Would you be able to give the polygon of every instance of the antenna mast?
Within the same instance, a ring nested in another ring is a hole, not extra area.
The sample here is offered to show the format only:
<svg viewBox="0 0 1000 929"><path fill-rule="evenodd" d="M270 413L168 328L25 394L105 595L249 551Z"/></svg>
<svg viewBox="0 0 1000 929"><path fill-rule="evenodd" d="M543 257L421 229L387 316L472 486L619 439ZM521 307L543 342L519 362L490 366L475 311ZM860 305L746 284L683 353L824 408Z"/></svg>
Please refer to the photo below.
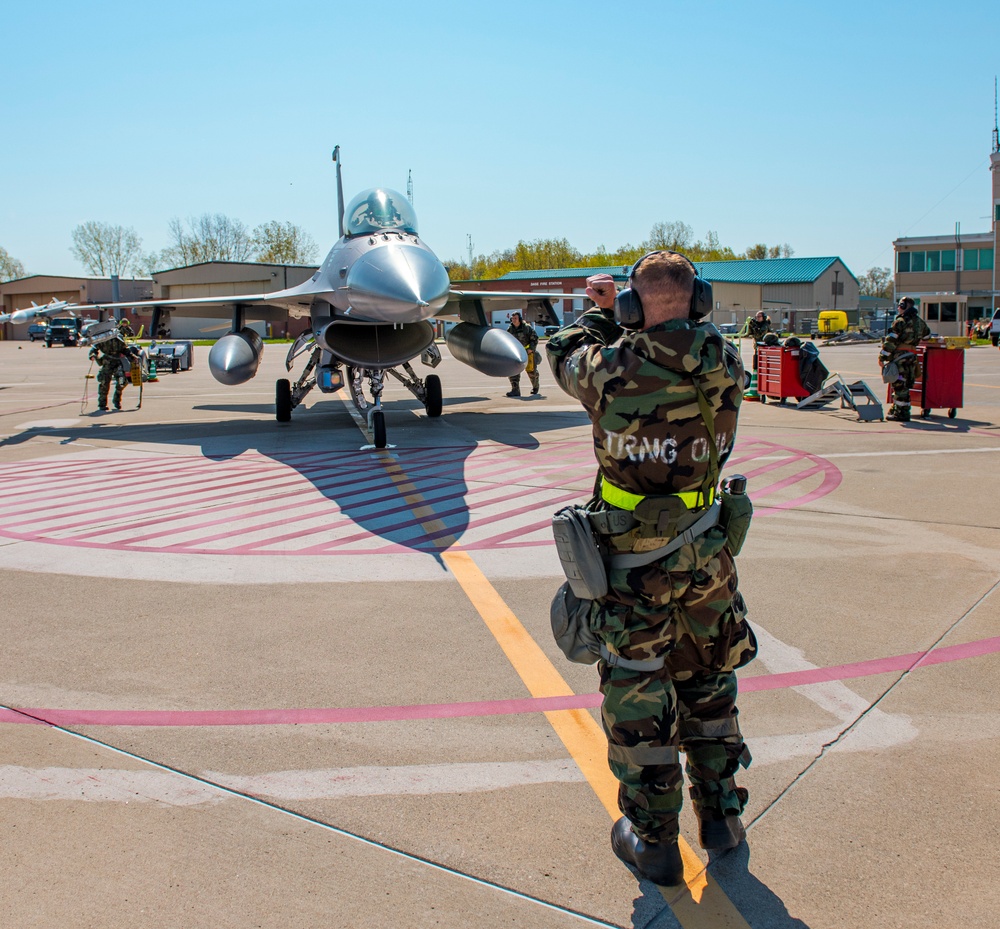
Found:
<svg viewBox="0 0 1000 929"><path fill-rule="evenodd" d="M412 170L409 170L408 174L407 189L407 197L412 207L413 204L413 195L412 174Z"/></svg>
<svg viewBox="0 0 1000 929"><path fill-rule="evenodd" d="M992 152L996 153L1000 152L1000 123L998 123L997 94L997 78L995 75L995 127L993 132L992 147Z"/></svg>

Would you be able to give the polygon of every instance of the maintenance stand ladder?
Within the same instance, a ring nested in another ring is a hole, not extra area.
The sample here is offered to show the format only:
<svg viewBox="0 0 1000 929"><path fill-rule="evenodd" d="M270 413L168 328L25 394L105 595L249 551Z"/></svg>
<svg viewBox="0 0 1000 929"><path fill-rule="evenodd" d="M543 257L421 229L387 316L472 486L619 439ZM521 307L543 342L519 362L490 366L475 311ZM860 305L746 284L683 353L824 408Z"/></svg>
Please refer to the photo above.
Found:
<svg viewBox="0 0 1000 929"><path fill-rule="evenodd" d="M883 406L877 397L862 379L849 384L837 373L833 373L824 383L823 387L797 404L796 410L818 410L839 398L841 402L840 409L851 408L858 414L859 421L869 421L884 420ZM859 406L857 399L866 397L867 403Z"/></svg>

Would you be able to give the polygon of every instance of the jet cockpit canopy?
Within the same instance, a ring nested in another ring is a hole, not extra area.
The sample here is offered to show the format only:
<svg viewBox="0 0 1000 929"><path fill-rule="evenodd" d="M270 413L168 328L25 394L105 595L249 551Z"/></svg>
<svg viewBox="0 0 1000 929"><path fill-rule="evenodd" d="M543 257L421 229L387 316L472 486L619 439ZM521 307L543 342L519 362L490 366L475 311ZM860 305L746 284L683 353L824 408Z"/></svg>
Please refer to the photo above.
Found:
<svg viewBox="0 0 1000 929"><path fill-rule="evenodd" d="M387 188L374 188L362 192L351 200L345 211L345 231L348 236L370 235L390 230L417 234L417 223L415 213L407 198L398 192Z"/></svg>

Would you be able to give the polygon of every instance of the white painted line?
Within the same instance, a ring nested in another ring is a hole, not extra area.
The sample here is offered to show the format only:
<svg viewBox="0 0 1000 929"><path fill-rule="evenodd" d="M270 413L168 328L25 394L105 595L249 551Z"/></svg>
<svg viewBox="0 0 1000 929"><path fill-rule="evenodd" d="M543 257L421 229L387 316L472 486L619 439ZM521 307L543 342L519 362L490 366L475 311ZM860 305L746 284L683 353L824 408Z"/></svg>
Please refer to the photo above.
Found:
<svg viewBox="0 0 1000 929"><path fill-rule="evenodd" d="M570 758L544 761L465 763L389 767L377 766L333 769L275 771L256 775L237 775L204 771L200 777L234 791L283 802L379 796L418 796L492 791L537 784L584 782L584 776ZM77 801L88 802L161 802L175 807L219 802L232 796L225 790L171 772L159 770L83 769L60 767L31 768L7 764L0 767L0 799Z"/></svg>
<svg viewBox="0 0 1000 929"><path fill-rule="evenodd" d="M797 757L818 755L825 744L834 740L848 726L867 712L867 716L836 749L843 751L865 751L901 745L915 740L920 733L906 715L887 713L879 709L868 710L872 703L854 692L842 682L833 681L791 688L835 718L839 724L804 733L748 738L755 765L766 765L785 761ZM758 661L772 673L814 670L819 667L805 660L802 651L782 642L754 622L759 648Z"/></svg>

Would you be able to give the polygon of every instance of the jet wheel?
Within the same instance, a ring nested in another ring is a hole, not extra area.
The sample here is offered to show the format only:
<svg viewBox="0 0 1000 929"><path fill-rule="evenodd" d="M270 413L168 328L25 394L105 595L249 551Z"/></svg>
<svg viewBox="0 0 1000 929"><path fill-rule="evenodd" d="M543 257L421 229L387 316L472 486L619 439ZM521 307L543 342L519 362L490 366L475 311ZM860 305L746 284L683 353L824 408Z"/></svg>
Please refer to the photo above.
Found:
<svg viewBox="0 0 1000 929"><path fill-rule="evenodd" d="M431 374L426 376L425 381L425 407L428 417L434 418L440 416L442 412L442 390L440 378L436 375Z"/></svg>
<svg viewBox="0 0 1000 929"><path fill-rule="evenodd" d="M384 412L378 411L373 411L371 418L371 425L373 437L373 443L375 447L381 449L386 447L387 443L387 439Z"/></svg>
<svg viewBox="0 0 1000 929"><path fill-rule="evenodd" d="M287 379L280 379L276 381L276 418L278 422L288 422L291 420L292 408L291 382Z"/></svg>

